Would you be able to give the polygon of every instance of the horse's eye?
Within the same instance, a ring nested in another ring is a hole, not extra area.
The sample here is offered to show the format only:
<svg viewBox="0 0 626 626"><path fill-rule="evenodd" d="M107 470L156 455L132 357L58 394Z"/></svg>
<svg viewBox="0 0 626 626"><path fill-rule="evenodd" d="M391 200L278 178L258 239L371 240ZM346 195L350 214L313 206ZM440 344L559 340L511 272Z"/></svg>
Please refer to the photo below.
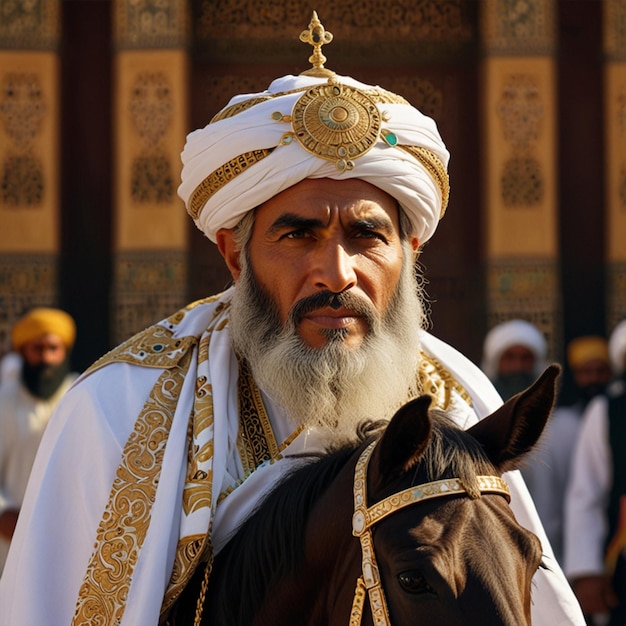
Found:
<svg viewBox="0 0 626 626"><path fill-rule="evenodd" d="M398 575L398 580L403 590L412 594L424 594L428 593L433 594L435 593L434 589L430 586L424 577L418 572L405 572Z"/></svg>

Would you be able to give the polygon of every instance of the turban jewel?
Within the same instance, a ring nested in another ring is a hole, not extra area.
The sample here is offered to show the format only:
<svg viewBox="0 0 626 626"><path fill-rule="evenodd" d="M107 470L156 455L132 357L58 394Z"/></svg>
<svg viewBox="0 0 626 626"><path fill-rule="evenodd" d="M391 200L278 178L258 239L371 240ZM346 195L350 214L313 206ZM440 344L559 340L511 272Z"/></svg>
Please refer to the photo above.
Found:
<svg viewBox="0 0 626 626"><path fill-rule="evenodd" d="M446 208L449 192L447 169L449 156L434 121L409 104L404 98L379 87L366 84L323 68L319 46L333 37L321 27L315 13L308 31L302 32L301 39L314 41L313 68L297 76L289 75L276 79L262 92L235 96L206 126L189 134L182 155L182 181L178 191L196 225L215 243L218 229L234 227L244 215L284 190L307 178L363 179L394 197L410 219L413 234L422 244L430 238Z"/></svg>

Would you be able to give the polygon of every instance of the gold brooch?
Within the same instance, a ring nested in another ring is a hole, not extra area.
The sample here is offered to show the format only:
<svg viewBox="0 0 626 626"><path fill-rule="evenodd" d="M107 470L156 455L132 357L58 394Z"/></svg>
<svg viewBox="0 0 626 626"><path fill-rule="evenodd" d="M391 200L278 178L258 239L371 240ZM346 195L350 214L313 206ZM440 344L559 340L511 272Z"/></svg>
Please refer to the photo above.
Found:
<svg viewBox="0 0 626 626"><path fill-rule="evenodd" d="M362 91L336 82L331 78L328 83L310 88L295 103L292 113L292 127L295 137L305 150L319 157L335 162L339 170L351 170L354 166L353 160L370 150L379 137L382 117L374 101Z"/></svg>

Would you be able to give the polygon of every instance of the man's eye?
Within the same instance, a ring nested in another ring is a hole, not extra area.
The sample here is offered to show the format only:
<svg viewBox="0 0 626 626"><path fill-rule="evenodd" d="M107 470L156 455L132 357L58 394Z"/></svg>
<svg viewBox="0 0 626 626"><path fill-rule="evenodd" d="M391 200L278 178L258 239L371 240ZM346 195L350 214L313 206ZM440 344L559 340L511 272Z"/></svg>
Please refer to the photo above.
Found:
<svg viewBox="0 0 626 626"><path fill-rule="evenodd" d="M303 229L299 229L297 230L289 231L282 236L282 238L289 239L301 239L309 235L308 230Z"/></svg>
<svg viewBox="0 0 626 626"><path fill-rule="evenodd" d="M386 243L388 239L384 235L376 231L370 230L362 230L357 233L357 238L368 239L376 239Z"/></svg>

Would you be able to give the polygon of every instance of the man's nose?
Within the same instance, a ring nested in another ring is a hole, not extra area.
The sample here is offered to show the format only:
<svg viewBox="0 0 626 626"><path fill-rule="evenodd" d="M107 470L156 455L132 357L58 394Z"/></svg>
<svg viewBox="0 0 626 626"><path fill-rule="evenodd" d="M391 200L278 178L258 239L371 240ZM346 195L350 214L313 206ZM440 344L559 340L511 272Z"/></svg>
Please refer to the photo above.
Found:
<svg viewBox="0 0 626 626"><path fill-rule="evenodd" d="M317 256L314 271L314 280L316 288L329 290L335 293L341 293L357 285L357 273L356 269L357 261L357 255L351 255L342 244L333 243L324 247Z"/></svg>

